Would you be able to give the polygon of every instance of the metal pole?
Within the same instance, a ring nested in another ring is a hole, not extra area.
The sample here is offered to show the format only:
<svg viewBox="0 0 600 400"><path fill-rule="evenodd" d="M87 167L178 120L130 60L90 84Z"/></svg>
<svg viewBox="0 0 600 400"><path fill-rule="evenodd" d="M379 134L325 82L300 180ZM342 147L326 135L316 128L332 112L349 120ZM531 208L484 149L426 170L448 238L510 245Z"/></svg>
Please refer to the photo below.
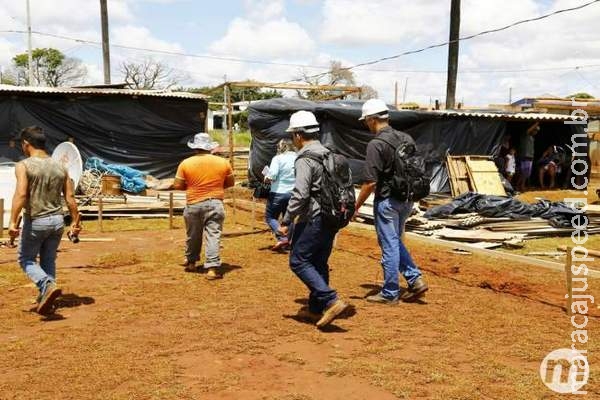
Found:
<svg viewBox="0 0 600 400"><path fill-rule="evenodd" d="M403 103L406 103L407 94L408 80L408 76L405 80L405 82L403 94Z"/></svg>
<svg viewBox="0 0 600 400"><path fill-rule="evenodd" d="M509 105L513 104L512 103L512 87L510 87L509 90Z"/></svg>
<svg viewBox="0 0 600 400"><path fill-rule="evenodd" d="M107 0L100 0L101 18L102 42L103 59L104 81L105 84L111 84L110 67L110 53L109 38L108 21Z"/></svg>
<svg viewBox="0 0 600 400"><path fill-rule="evenodd" d="M26 5L28 36L28 66L29 86L34 86L33 68L32 47L32 32L31 28L30 7L30 1L26 0Z"/></svg>
<svg viewBox="0 0 600 400"><path fill-rule="evenodd" d="M448 55L447 91L446 94L446 109L451 109L455 108L456 85L458 68L459 47L460 21L460 0L452 0L451 3L450 31L449 40L450 41Z"/></svg>
<svg viewBox="0 0 600 400"><path fill-rule="evenodd" d="M395 81L394 90L395 88L395 99L394 103L395 107L398 111L399 108L397 107L399 106L398 101L398 81Z"/></svg>

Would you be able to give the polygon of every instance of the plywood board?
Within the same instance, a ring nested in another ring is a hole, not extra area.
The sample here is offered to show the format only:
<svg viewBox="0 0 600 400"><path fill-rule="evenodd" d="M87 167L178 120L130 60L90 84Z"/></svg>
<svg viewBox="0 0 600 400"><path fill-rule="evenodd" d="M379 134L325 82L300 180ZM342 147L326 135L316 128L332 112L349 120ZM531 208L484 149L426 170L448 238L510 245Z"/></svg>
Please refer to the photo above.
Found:
<svg viewBox="0 0 600 400"><path fill-rule="evenodd" d="M491 195L506 196L506 192L502 183L498 170L494 162L490 160L484 160L470 159L470 157L466 157L466 162L470 179L474 189L477 193Z"/></svg>

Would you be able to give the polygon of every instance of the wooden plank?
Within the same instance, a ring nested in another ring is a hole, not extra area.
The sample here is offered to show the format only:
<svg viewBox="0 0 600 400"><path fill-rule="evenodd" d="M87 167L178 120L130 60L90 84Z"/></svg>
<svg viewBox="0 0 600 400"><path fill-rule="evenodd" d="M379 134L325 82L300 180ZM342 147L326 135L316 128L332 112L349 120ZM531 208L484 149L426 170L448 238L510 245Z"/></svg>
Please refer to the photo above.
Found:
<svg viewBox="0 0 600 400"><path fill-rule="evenodd" d="M446 239L471 242L490 241L488 242L497 241L503 241L515 238L522 239L526 236L518 233L509 233L493 232L485 230L465 230L443 229L438 234L439 237Z"/></svg>
<svg viewBox="0 0 600 400"><path fill-rule="evenodd" d="M477 193L491 195L506 196L506 192L502 184L499 173L496 166L492 160L476 160L466 157L466 163L468 168L468 172L473 188Z"/></svg>
<svg viewBox="0 0 600 400"><path fill-rule="evenodd" d="M566 281L567 293L567 315L570 316L572 315L572 308L573 294L572 285L573 281L572 268L572 248L567 246L567 256L565 264Z"/></svg>

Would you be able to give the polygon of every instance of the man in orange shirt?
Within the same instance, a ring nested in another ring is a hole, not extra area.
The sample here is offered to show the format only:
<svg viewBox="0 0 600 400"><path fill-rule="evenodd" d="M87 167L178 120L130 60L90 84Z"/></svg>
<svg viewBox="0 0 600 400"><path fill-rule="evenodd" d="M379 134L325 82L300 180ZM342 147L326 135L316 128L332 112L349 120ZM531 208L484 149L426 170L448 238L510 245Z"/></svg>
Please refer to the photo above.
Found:
<svg viewBox="0 0 600 400"><path fill-rule="evenodd" d="M220 254L220 241L225 215L223 203L225 189L234 185L234 177L232 167L228 161L220 157L212 155L211 151L218 147L218 143L212 141L209 135L205 133L198 133L188 142L188 146L196 151L196 154L182 161L178 168L173 187L177 190L186 190L187 205L184 211L184 218L186 226L187 238L184 265L186 271L191 272L196 271L196 263L200 258L203 236L206 235L206 244L204 269L208 270L206 277L210 280L223 278L218 269L221 265Z"/></svg>

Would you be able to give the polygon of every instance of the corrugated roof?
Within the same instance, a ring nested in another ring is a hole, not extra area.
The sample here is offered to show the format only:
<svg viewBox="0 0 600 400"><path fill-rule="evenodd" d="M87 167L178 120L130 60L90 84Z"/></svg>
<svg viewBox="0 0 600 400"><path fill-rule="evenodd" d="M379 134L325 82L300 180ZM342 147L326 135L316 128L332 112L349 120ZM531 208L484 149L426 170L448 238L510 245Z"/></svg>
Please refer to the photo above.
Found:
<svg viewBox="0 0 600 400"><path fill-rule="evenodd" d="M499 119L524 120L537 120L541 121L545 120L560 121L572 120L571 115L543 113L515 113L503 112L467 111L469 110L461 111L454 111L442 110L440 111L432 111L433 113L446 116L467 117L492 118Z"/></svg>
<svg viewBox="0 0 600 400"><path fill-rule="evenodd" d="M6 85L0 84L0 92L11 93L49 94L96 95L113 95L136 96L140 97L144 96L170 98L179 98L201 100L206 99L210 97L202 94L183 92L177 92L158 90L143 90L123 89L75 88L61 87L57 88L53 87L31 87Z"/></svg>

